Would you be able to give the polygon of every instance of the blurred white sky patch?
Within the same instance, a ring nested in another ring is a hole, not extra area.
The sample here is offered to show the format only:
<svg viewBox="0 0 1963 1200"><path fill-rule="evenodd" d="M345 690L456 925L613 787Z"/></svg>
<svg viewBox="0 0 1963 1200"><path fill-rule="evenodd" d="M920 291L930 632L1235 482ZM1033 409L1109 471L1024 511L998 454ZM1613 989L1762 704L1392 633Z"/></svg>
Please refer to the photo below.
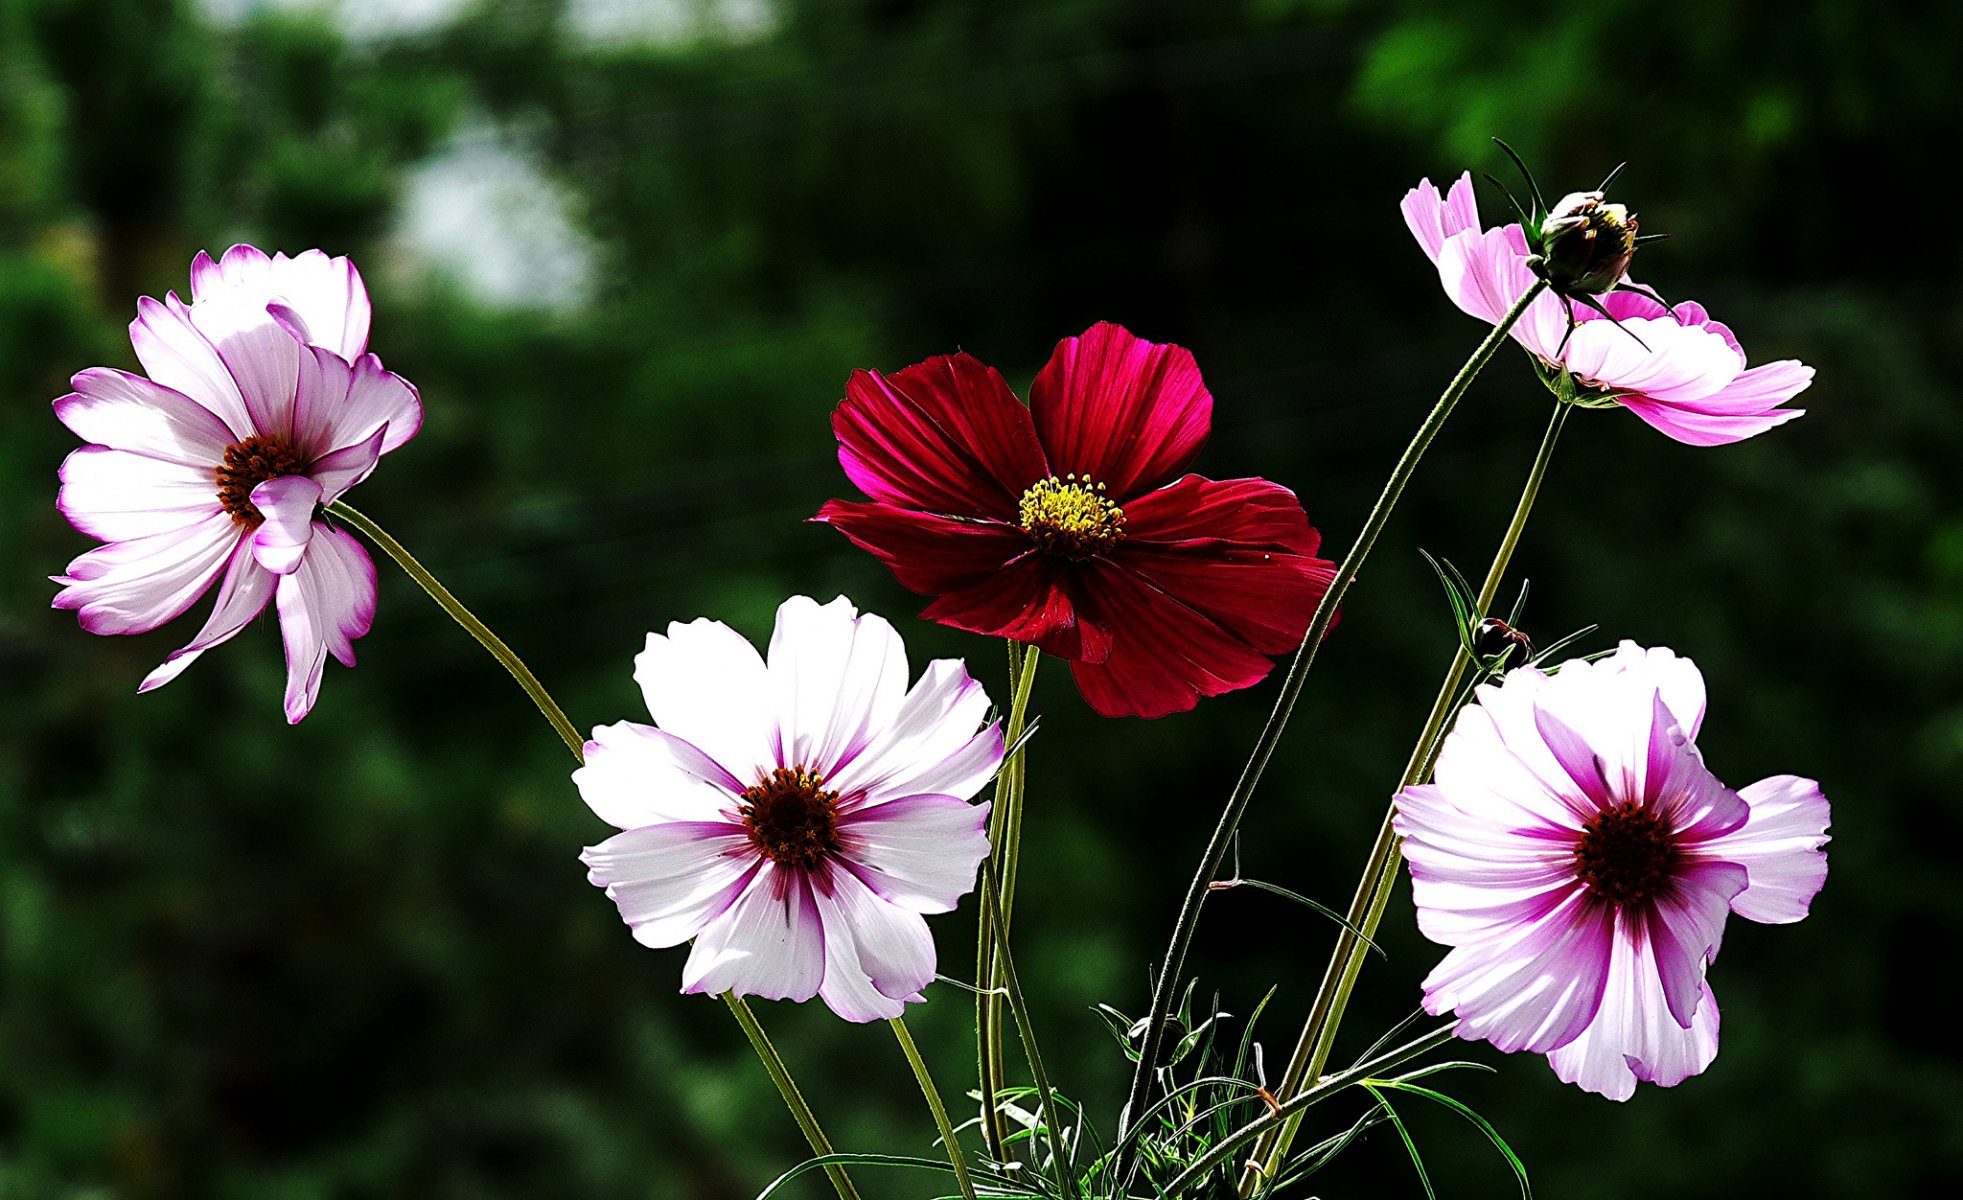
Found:
<svg viewBox="0 0 1963 1200"><path fill-rule="evenodd" d="M774 0L567 0L566 21L572 31L591 42L608 44L671 45L708 41L741 42L763 37L774 31L779 18Z"/></svg>
<svg viewBox="0 0 1963 1200"><path fill-rule="evenodd" d="M593 291L596 249L591 239L577 226L571 193L548 175L535 157L501 134L495 125L482 119L469 121L444 149L410 171L392 238L418 272L452 280L480 303L502 308L570 311L586 304Z"/></svg>
<svg viewBox="0 0 1963 1200"><path fill-rule="evenodd" d="M233 23L257 11L313 12L328 16L353 41L376 41L427 32L444 26L465 10L472 0L198 0L206 14L220 23Z"/></svg>

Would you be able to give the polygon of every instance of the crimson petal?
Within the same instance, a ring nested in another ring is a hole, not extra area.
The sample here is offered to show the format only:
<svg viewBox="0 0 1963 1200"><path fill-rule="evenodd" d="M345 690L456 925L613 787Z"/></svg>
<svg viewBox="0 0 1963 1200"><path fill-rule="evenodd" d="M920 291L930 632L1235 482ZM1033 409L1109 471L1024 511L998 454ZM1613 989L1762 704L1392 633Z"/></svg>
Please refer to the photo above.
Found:
<svg viewBox="0 0 1963 1200"><path fill-rule="evenodd" d="M1320 534L1310 525L1299 501L1289 489L1260 478L1215 481L1189 474L1173 484L1125 501L1127 546L1142 542L1179 543L1202 540L1230 542L1242 546L1272 547L1311 556L1319 549Z"/></svg>
<svg viewBox="0 0 1963 1200"><path fill-rule="evenodd" d="M998 636L1035 644L1047 654L1075 661L1101 662L1113 652L1112 625L1089 616L1071 566L1034 552L1014 562L976 585L940 596L921 613L922 618L987 636Z"/></svg>
<svg viewBox="0 0 1963 1200"><path fill-rule="evenodd" d="M811 521L830 525L882 561L904 587L921 594L935 594L966 589L991 576L1030 550L1028 538L1017 528L992 521L960 520L878 503L833 500L826 503Z"/></svg>
<svg viewBox="0 0 1963 1200"><path fill-rule="evenodd" d="M1084 698L1102 715L1156 717L1193 709L1200 697L1217 695L1255 684L1271 670L1274 663L1208 616L1193 609L1120 564L1106 560L1087 573L1080 589L1089 620L1124 631L1104 663L1074 662L1073 675Z"/></svg>
<svg viewBox="0 0 1963 1200"><path fill-rule="evenodd" d="M1210 433L1212 401L1191 353L1182 347L1148 342L1109 322L1097 324L1080 336L1062 340L1035 380L1031 395L1035 426L1053 471L1082 474L1106 485L1111 495L1122 500L1159 484L1185 468Z"/></svg>
<svg viewBox="0 0 1963 1200"><path fill-rule="evenodd" d="M853 483L874 500L933 512L1014 520L1022 490L1049 473L1030 415L996 371L964 353L931 359L885 377L874 371L856 371L847 383L847 396L832 416L841 465Z"/></svg>

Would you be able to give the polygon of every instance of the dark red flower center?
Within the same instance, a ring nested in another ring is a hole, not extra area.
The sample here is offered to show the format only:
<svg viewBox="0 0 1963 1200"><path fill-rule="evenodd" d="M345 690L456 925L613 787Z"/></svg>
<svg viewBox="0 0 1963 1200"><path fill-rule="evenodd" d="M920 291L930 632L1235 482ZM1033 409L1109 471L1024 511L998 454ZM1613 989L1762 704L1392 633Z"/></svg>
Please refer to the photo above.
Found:
<svg viewBox="0 0 1963 1200"><path fill-rule="evenodd" d="M1018 524L1040 550L1078 562L1106 554L1125 537L1125 511L1105 495L1106 485L1072 473L1060 479L1052 475L1027 488L1020 498Z"/></svg>
<svg viewBox="0 0 1963 1200"><path fill-rule="evenodd" d="M254 488L270 479L304 473L305 463L298 450L283 438L271 435L254 435L226 448L222 464L215 471L218 498L237 526L255 530L263 521L263 517L249 499Z"/></svg>
<svg viewBox="0 0 1963 1200"><path fill-rule="evenodd" d="M777 768L759 784L744 791L739 809L751 841L761 854L782 865L804 869L813 868L840 849L837 833L837 792L822 789L822 779L802 768Z"/></svg>
<svg viewBox="0 0 1963 1200"><path fill-rule="evenodd" d="M1656 894L1669 882L1677 864L1678 854L1668 822L1652 808L1623 804L1596 813L1584 823L1582 837L1573 854L1577 877L1601 898L1618 905L1640 902Z"/></svg>

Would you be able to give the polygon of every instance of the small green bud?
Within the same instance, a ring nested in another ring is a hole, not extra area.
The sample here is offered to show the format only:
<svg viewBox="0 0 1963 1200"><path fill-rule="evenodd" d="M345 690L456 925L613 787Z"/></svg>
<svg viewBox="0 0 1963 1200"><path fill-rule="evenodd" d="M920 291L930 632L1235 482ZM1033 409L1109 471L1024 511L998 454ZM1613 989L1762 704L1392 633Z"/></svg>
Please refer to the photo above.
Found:
<svg viewBox="0 0 1963 1200"><path fill-rule="evenodd" d="M1609 291L1622 282L1636 248L1638 220L1623 204L1606 202L1602 191L1571 193L1552 206L1539 228L1539 253L1534 264L1536 272L1560 295L1597 295Z"/></svg>

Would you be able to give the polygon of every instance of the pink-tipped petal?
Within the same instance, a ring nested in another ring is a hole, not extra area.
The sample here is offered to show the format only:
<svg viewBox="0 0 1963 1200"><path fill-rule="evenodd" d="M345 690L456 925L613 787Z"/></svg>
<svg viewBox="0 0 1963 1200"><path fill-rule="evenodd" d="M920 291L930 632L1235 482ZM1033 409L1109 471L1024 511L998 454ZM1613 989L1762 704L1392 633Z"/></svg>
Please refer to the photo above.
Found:
<svg viewBox="0 0 1963 1200"><path fill-rule="evenodd" d="M284 708L289 722L297 724L311 710L316 700L328 653L350 668L355 662L352 641L368 633L375 611L377 578L374 564L360 544L347 532L316 522L299 569L280 578L275 594L285 648L288 674Z"/></svg>
<svg viewBox="0 0 1963 1200"><path fill-rule="evenodd" d="M126 451L91 444L69 453L59 472L62 485L57 496L57 508L78 531L105 541L124 541L184 530L221 511L213 469L187 466Z"/></svg>
<svg viewBox="0 0 1963 1200"><path fill-rule="evenodd" d="M330 257L320 250L309 250L290 258L282 253L270 257L249 245L234 245L216 262L201 252L192 267L191 278L194 301L218 305L236 301L262 310L276 302L289 311L291 321L303 332L304 339L352 361L365 352L371 319L371 304L360 275L347 257Z"/></svg>
<svg viewBox="0 0 1963 1200"><path fill-rule="evenodd" d="M1707 964L1717 952L1732 899L1745 889L1747 877L1743 868L1731 863L1705 862L1679 869L1672 887L1652 898L1646 918L1648 944L1669 1012L1681 1027L1688 1028Z"/></svg>
<svg viewBox="0 0 1963 1200"><path fill-rule="evenodd" d="M1827 876L1825 849L1831 816L1829 803L1815 781L1787 774L1763 779L1742 789L1739 794L1750 810L1744 825L1699 847L1698 853L1742 866L1749 876L1746 888L1731 901L1732 912L1761 923L1790 923L1804 918Z"/></svg>
<svg viewBox="0 0 1963 1200"><path fill-rule="evenodd" d="M282 476L259 483L250 494L251 502L264 519L251 538L255 560L265 569L277 575L289 575L299 569L315 528L313 517L322 500L322 485L305 476Z"/></svg>
<svg viewBox="0 0 1963 1200"><path fill-rule="evenodd" d="M778 716L776 750L779 763L795 764L826 777L863 749L876 732L891 724L907 692L908 666L903 642L888 622L873 614L862 615L842 596L824 605L803 596L789 599L779 608L766 662Z"/></svg>
<svg viewBox="0 0 1963 1200"><path fill-rule="evenodd" d="M1427 178L1406 194L1400 205L1407 226L1428 258L1435 263L1439 260L1445 240L1459 233L1480 228L1474 187L1470 172L1464 172L1451 187L1448 196L1442 198L1437 187Z"/></svg>
<svg viewBox="0 0 1963 1200"><path fill-rule="evenodd" d="M736 796L747 784L739 784L693 746L659 729L630 721L597 727L584 748L584 763L571 776L585 802L602 820L623 830L667 822L698 822L730 819L736 808Z"/></svg>
<svg viewBox="0 0 1963 1200"><path fill-rule="evenodd" d="M263 431L256 428L237 384L210 341L190 322L186 309L172 296L169 304L145 297L138 300L138 316L129 327L134 351L151 380L188 397L214 414L239 440Z"/></svg>
<svg viewBox="0 0 1963 1200"><path fill-rule="evenodd" d="M821 917L809 883L801 873L768 863L762 865L726 910L703 927L684 966L682 992L693 994L755 996L804 1002L816 995L826 975L827 946L834 934Z"/></svg>
<svg viewBox="0 0 1963 1200"><path fill-rule="evenodd" d="M330 453L315 460L308 469L308 474L320 487L322 494L320 503L329 505L367 477L376 465L385 443L386 429L378 429L365 441Z"/></svg>
<svg viewBox="0 0 1963 1200"><path fill-rule="evenodd" d="M262 612L273 597L277 577L263 569L255 562L251 540L241 538L231 554L214 608L200 632L186 646L174 652L142 681L138 693L149 692L173 680L192 664L205 651L233 637Z"/></svg>
<svg viewBox="0 0 1963 1200"><path fill-rule="evenodd" d="M1435 1015L1455 1010L1461 1019L1458 1035L1468 1040L1487 1040L1503 1051L1545 1053L1570 1042L1596 1017L1606 986L1615 915L1612 907L1595 902L1584 890L1574 890L1535 924L1518 927L1505 936L1453 949L1424 981L1424 1008Z"/></svg>
<svg viewBox="0 0 1963 1200"><path fill-rule="evenodd" d="M1618 936L1601 1007L1596 1020L1577 1038L1549 1054L1550 1063L1559 1079L1613 1100L1624 1101L1633 1096L1639 1077L1669 1087L1703 1071L1716 1057L1720 1014L1708 984L1702 984L1692 1025L1685 1029L1670 1014L1659 980L1640 941Z"/></svg>
<svg viewBox="0 0 1963 1200"><path fill-rule="evenodd" d="M255 432L291 439L301 357L308 349L270 315L264 302L255 303L239 294L227 292L212 300L201 300L188 311L187 318L208 340L235 381Z"/></svg>
<svg viewBox="0 0 1963 1200"><path fill-rule="evenodd" d="M949 795L914 795L842 816L838 828L840 852L853 871L886 902L915 913L952 912L961 897L974 889L978 867L989 851L986 823L989 804L973 805Z"/></svg>
<svg viewBox="0 0 1963 1200"><path fill-rule="evenodd" d="M379 432L383 435L379 453L387 454L413 438L422 425L423 411L418 391L405 380L383 368L379 359L368 354L350 362L326 349L312 346L302 354L294 420L296 443L308 454L319 455L367 442Z"/></svg>
<svg viewBox="0 0 1963 1200"><path fill-rule="evenodd" d="M53 402L57 419L88 442L210 472L223 460L225 449L233 440L230 430L211 410L176 391L127 372L106 368L89 368L75 375L71 381L75 391Z"/></svg>
<svg viewBox="0 0 1963 1200"><path fill-rule="evenodd" d="M1002 734L997 725L978 730L991 705L985 689L970 677L960 660L931 661L921 677L865 748L827 779L842 796L842 806L861 807L868 802L932 792L967 797L993 774L1001 760ZM960 790L971 779L975 787Z"/></svg>
<svg viewBox="0 0 1963 1200"><path fill-rule="evenodd" d="M1031 411L1053 473L1086 476L1106 486L1113 497L1126 498L1166 482L1184 470L1210 434L1212 402L1191 352L1180 346L1148 342L1116 324L1101 322L1077 337L1062 339L1031 387Z"/></svg>
<svg viewBox="0 0 1963 1200"><path fill-rule="evenodd" d="M81 555L69 564L68 574L55 580L64 586L53 602L54 608L77 611L82 628L96 634L136 634L156 628L179 616L216 581L242 534L226 513L217 510L194 525L150 536L111 543Z"/></svg>
<svg viewBox="0 0 1963 1200"><path fill-rule="evenodd" d="M629 829L583 851L580 857L589 869L589 882L604 888L639 943L652 948L667 948L689 940L726 912L749 883L759 863L742 828L724 823L683 821Z"/></svg>
<svg viewBox="0 0 1963 1200"><path fill-rule="evenodd" d="M1714 333L1702 327L1683 326L1668 317L1617 322L1598 320L1580 325L1569 338L1564 363L1578 379L1607 391L1636 393L1662 404L1694 406L1695 402L1721 391L1739 375L1744 361L1735 349Z"/></svg>
<svg viewBox="0 0 1963 1200"><path fill-rule="evenodd" d="M825 969L820 995L835 1013L848 1021L865 1022L899 1016L906 1003L933 979L935 960L933 943L922 916L883 901L848 872L833 872L828 886L813 886L824 927Z"/></svg>

